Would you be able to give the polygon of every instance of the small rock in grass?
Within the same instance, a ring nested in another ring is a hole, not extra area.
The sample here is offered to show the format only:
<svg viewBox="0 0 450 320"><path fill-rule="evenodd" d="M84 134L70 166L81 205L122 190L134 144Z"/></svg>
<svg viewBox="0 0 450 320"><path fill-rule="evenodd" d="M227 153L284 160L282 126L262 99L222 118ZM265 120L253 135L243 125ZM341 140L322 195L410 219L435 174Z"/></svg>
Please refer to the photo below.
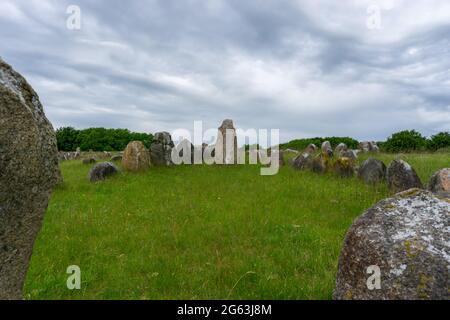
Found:
<svg viewBox="0 0 450 320"><path fill-rule="evenodd" d="M91 182L95 182L100 181L106 179L106 177L116 174L118 171L117 167L113 164L109 162L102 162L104 163L99 163L97 164L90 170L89 175L89 179Z"/></svg>
<svg viewBox="0 0 450 320"><path fill-rule="evenodd" d="M413 168L406 162L402 160L399 159L392 161L387 170L387 179L389 187L392 193L396 193L404 191L413 188L423 188L422 182Z"/></svg>
<svg viewBox="0 0 450 320"><path fill-rule="evenodd" d="M387 169L385 164L381 161L373 158L369 158L363 163L359 169L358 173L358 177L363 180L366 184L373 185L384 181L386 177L386 173Z"/></svg>

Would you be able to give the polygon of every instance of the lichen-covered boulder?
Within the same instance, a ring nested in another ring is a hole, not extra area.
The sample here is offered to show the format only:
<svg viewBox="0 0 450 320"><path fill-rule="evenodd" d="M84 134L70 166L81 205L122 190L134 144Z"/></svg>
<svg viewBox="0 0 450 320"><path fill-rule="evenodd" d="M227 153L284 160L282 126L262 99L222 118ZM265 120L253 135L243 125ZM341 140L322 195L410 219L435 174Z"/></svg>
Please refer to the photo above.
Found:
<svg viewBox="0 0 450 320"><path fill-rule="evenodd" d="M335 173L340 177L346 178L353 177L355 173L355 163L352 159L344 157L342 157L335 160L333 167Z"/></svg>
<svg viewBox="0 0 450 320"><path fill-rule="evenodd" d="M373 185L381 182L385 180L387 168L383 162L377 159L369 158L361 165L358 171L358 177L363 180L366 184Z"/></svg>
<svg viewBox="0 0 450 320"><path fill-rule="evenodd" d="M392 161L387 170L387 181L390 189L392 193L396 193L404 191L413 188L421 188L423 187L422 183L415 170L406 162L400 159Z"/></svg>
<svg viewBox="0 0 450 320"><path fill-rule="evenodd" d="M150 148L151 161L153 165L160 166L169 166L173 165L172 158L171 160L172 149L175 147L170 134L167 132L159 132L154 135L152 144Z"/></svg>
<svg viewBox="0 0 450 320"><path fill-rule="evenodd" d="M135 172L140 171L147 170L150 166L151 161L150 160L150 156L148 151L144 145L141 141L131 141L127 146L122 157L122 166L124 170Z"/></svg>
<svg viewBox="0 0 450 320"><path fill-rule="evenodd" d="M434 174L433 175L430 180L428 184L428 189L433 192L438 193L450 193L450 168L446 168L441 170L440 170Z"/></svg>
<svg viewBox="0 0 450 320"><path fill-rule="evenodd" d="M23 77L12 69L9 65L0 59L0 299L22 299L22 289L35 239L41 227L42 220L53 188L58 182L61 177L58 165L58 154L55 133L52 126L45 116L43 108L36 93Z"/></svg>
<svg viewBox="0 0 450 320"><path fill-rule="evenodd" d="M421 299L450 299L450 240L449 236L450 224L450 199L440 198L427 191L416 189L412 189L398 194L393 198L387 199L380 202L366 212L355 221L346 235L343 248L340 256L334 298L362 300L374 299L378 300L391 299L412 300Z"/></svg>
<svg viewBox="0 0 450 320"><path fill-rule="evenodd" d="M97 164L90 170L88 178L89 178L90 182L95 182L104 180L109 176L116 174L118 171L117 167L113 164L109 162L103 162Z"/></svg>

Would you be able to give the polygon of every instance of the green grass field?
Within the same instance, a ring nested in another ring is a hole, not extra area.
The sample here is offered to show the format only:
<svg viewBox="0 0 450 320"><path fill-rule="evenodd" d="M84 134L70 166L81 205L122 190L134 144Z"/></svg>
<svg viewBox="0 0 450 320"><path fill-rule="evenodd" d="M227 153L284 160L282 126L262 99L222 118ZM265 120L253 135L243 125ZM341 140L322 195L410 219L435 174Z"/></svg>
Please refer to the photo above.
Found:
<svg viewBox="0 0 450 320"><path fill-rule="evenodd" d="M338 258L345 233L355 218L378 201L388 196L388 189L383 185L371 188L356 179L342 179L329 174L321 176L310 172L297 171L288 166L282 168L277 176L260 176L258 166L180 166L168 168L154 168L143 174L122 173L102 183L90 184L87 179L89 168L78 161L61 163L65 184L55 190L48 208L42 230L36 242L25 286L25 298L30 299L331 299L333 290ZM414 167L424 182L438 169L450 166L449 154L410 154L401 156ZM68 265L77 265L81 267L82 290L68 290L66 285ZM396 155L376 155L387 163Z"/></svg>

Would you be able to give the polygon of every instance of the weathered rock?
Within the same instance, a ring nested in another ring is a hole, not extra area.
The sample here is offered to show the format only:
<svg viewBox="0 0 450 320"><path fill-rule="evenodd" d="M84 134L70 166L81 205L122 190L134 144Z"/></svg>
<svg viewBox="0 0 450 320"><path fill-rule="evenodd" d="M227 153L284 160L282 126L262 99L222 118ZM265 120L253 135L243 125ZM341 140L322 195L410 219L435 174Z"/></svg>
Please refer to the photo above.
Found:
<svg viewBox="0 0 450 320"><path fill-rule="evenodd" d="M377 152L379 151L379 147L377 146L376 142L370 141L364 141L359 143L359 150L361 150L363 152Z"/></svg>
<svg viewBox="0 0 450 320"><path fill-rule="evenodd" d="M328 170L329 164L329 158L327 154L319 154L313 158L311 165L311 169L313 172L321 174L326 172Z"/></svg>
<svg viewBox="0 0 450 320"><path fill-rule="evenodd" d="M387 170L387 179L389 187L392 193L396 193L404 191L413 188L421 188L423 187L420 179L413 168L409 164L402 160L398 159L393 161L392 161Z"/></svg>
<svg viewBox="0 0 450 320"><path fill-rule="evenodd" d="M160 132L155 134L150 150L152 164L159 166L169 166L173 165L171 158L172 149L174 148L174 144L172 140L171 135L167 132Z"/></svg>
<svg viewBox="0 0 450 320"><path fill-rule="evenodd" d="M318 151L318 147L314 144L309 144L307 148L304 151L304 153L308 153L312 155L313 154Z"/></svg>
<svg viewBox="0 0 450 320"><path fill-rule="evenodd" d="M330 157L334 156L333 155L333 152L331 144L329 141L324 141L326 142L323 142L321 147L322 153L328 155Z"/></svg>
<svg viewBox="0 0 450 320"><path fill-rule="evenodd" d="M150 160L150 156L148 151L144 145L141 141L131 141L127 146L124 152L122 159L122 166L124 170L136 172L136 171L140 171L147 170L150 166L151 161Z"/></svg>
<svg viewBox="0 0 450 320"><path fill-rule="evenodd" d="M237 164L237 138L236 131L233 124L233 121L227 118L218 129L217 140L215 146L215 158L217 164ZM228 146L227 144L227 140L230 141Z"/></svg>
<svg viewBox="0 0 450 320"><path fill-rule="evenodd" d="M119 155L115 155L111 157L110 161L114 162L118 161L122 161L123 157L122 155L118 154Z"/></svg>
<svg viewBox="0 0 450 320"><path fill-rule="evenodd" d="M386 177L386 168L385 164L381 161L373 158L368 158L360 167L358 173L358 177L364 181L367 184L373 185L382 182Z"/></svg>
<svg viewBox="0 0 450 320"><path fill-rule="evenodd" d="M434 174L433 175L430 180L428 185L428 189L433 192L438 193L450 193L450 168L446 168L441 170L440 170Z"/></svg>
<svg viewBox="0 0 450 320"><path fill-rule="evenodd" d="M344 152L348 151L348 148L346 144L345 143L341 143L335 148L334 155L338 157L342 157Z"/></svg>
<svg viewBox="0 0 450 320"><path fill-rule="evenodd" d="M308 170L312 169L313 160L314 158L310 153L304 152L293 159L292 164L292 165L295 169L302 170Z"/></svg>
<svg viewBox="0 0 450 320"><path fill-rule="evenodd" d="M0 299L22 299L22 288L36 236L40 229L43 217L53 188L58 182L60 175L58 164L58 156L55 133L52 126L46 117L38 96L25 79L7 64L0 59Z"/></svg>
<svg viewBox="0 0 450 320"><path fill-rule="evenodd" d="M343 157L336 159L335 163L334 164L334 171L338 176L346 178L353 177L355 172L355 163L352 159Z"/></svg>
<svg viewBox="0 0 450 320"><path fill-rule="evenodd" d="M450 299L450 243L449 239L450 219L450 199L442 199L435 196L430 192L417 189L412 189L399 194L392 198L381 201L358 218L351 227L346 236L340 257L334 299L372 300L398 299L405 300L428 299ZM377 284L367 271L374 272L374 266L378 267L380 272L380 285L378 290Z"/></svg>
<svg viewBox="0 0 450 320"><path fill-rule="evenodd" d="M354 161L356 161L358 158L358 154L356 150L346 150L341 152L340 155L342 157L348 158Z"/></svg>
<svg viewBox="0 0 450 320"><path fill-rule="evenodd" d="M113 164L109 162L104 162L96 164L90 171L88 177L91 182L95 182L104 180L107 177L115 174L119 172L118 171L117 167Z"/></svg>
<svg viewBox="0 0 450 320"><path fill-rule="evenodd" d="M86 158L88 159L83 159L82 163L86 165L91 164L93 164L97 162L98 161L94 158Z"/></svg>

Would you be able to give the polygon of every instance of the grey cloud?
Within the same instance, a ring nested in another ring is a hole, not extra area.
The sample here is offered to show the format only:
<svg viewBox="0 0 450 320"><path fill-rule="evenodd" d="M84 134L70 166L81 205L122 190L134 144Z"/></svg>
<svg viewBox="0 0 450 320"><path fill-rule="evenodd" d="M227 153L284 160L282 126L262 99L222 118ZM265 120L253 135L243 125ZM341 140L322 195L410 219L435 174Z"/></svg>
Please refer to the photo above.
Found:
<svg viewBox="0 0 450 320"><path fill-rule="evenodd" d="M450 82L449 39L450 23L431 20L422 24L420 29L414 27L404 30L403 24L394 25L396 15L432 14L435 7L426 5L428 1L417 1L415 5L390 11L386 31L370 34L365 27L365 11L348 1L340 1L342 8L334 18L332 2L320 1L323 10L313 11L315 1L277 1L157 1L47 1L3 0L21 12L21 17L0 15L0 55L28 78L39 94L47 110L47 115L55 126L73 125L82 128L91 126L122 127L143 131L173 130L182 127L191 128L193 120L204 120L206 125L217 127L223 118L233 118L238 126L245 128L279 128L283 139L322 135L347 135L362 139L384 139L394 131L415 128L430 136L438 130L450 130L450 96L448 89ZM82 11L82 28L79 32L65 29L66 9L69 4L78 4ZM323 20L324 15L330 15L330 21L340 27L331 29ZM388 38L390 32L397 36L395 41Z"/></svg>

